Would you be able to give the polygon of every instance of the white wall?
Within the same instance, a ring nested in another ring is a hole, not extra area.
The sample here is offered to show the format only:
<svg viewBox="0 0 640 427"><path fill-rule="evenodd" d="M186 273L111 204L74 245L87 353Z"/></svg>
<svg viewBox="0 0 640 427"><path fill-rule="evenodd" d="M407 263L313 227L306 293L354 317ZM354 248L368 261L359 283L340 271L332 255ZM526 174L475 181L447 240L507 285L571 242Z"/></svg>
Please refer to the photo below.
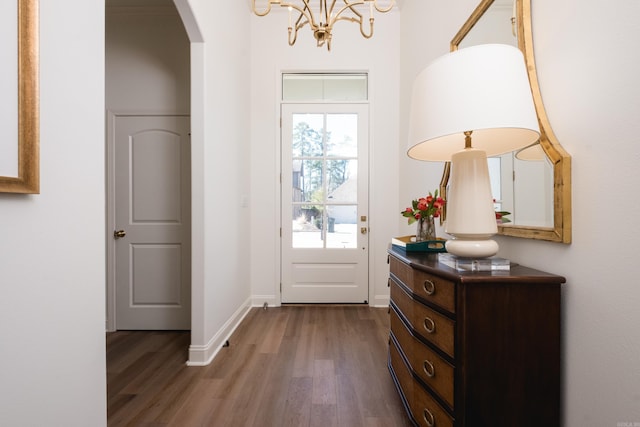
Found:
<svg viewBox="0 0 640 427"><path fill-rule="evenodd" d="M563 291L563 403L564 425L568 427L614 427L640 424L640 334L636 331L640 321L640 296L636 268L636 243L640 238L640 229L635 223L640 213L640 207L635 196L639 181L640 140L637 118L640 114L640 56L632 44L640 38L640 27L637 22L640 11L640 3L632 0L618 1L615 5L595 0L568 0L563 3L533 1L533 24L536 59L543 100L556 136L572 156L573 175L573 244L567 245L504 237L498 239L501 246L500 254L520 263L565 276L567 281ZM427 2L406 2L403 11L403 28L413 28L403 36L403 81L405 85L412 80L417 70L448 49L448 41L476 4L476 0L465 0L461 5ZM402 170L406 171L401 180L400 192L407 200L412 194L407 190L427 181L431 189L438 185L442 165L416 162L401 158ZM403 87L403 106L408 105L408 91Z"/></svg>
<svg viewBox="0 0 640 427"><path fill-rule="evenodd" d="M219 349L228 335L249 307L250 295L248 248L254 243L249 234L249 209L241 206L241 200L249 194L249 181L250 171L248 159L250 127L249 40L249 10L246 2L230 2L225 5L223 20L216 3L209 0L192 0L187 3L180 1L179 6L183 19L187 18L187 30L194 39L196 33L203 38L191 48L192 66L192 217L193 240L192 295L192 342L189 359L192 364L206 364ZM193 14L193 21L184 16L188 8Z"/></svg>
<svg viewBox="0 0 640 427"><path fill-rule="evenodd" d="M0 194L0 396L0 426L106 426L105 348L104 329L105 256L104 141L104 5L102 1L60 0L40 2L40 42L41 194L32 196Z"/></svg>
<svg viewBox="0 0 640 427"><path fill-rule="evenodd" d="M190 45L183 23L174 7L107 7L106 28L106 108L117 112L185 114L189 114L190 104Z"/></svg>
<svg viewBox="0 0 640 427"><path fill-rule="evenodd" d="M399 56L399 15L396 11L376 16L375 34L372 39L364 40L355 24L340 22L335 26L331 53L324 48L317 48L309 27L302 29L295 46L289 46L287 42L287 12L283 9L276 8L266 17L251 16L252 43L251 48L251 144L249 158L251 173L250 219L252 243L248 249L251 255L251 279L254 305L266 303L279 305L280 301L279 290L279 229L280 225L279 206L280 141L277 123L279 119L279 76L282 71L369 71L371 104L370 115L370 204L369 208L370 242L370 304L385 306L388 302L386 248L395 232L395 220L397 208L396 190L398 183L397 147L398 142L400 61Z"/></svg>
<svg viewBox="0 0 640 427"><path fill-rule="evenodd" d="M424 162L412 160L406 155L407 147L409 107L411 100L411 90L416 76L433 60L449 51L450 41L476 6L476 0L465 0L461 2L448 2L444 3L417 1L404 1L402 12L401 67L402 67L400 92L401 96L400 111L401 115L399 143L397 147L401 174L398 190L399 198L398 212L409 206L412 200L439 189L444 163L440 162ZM401 235L415 234L415 225L407 226L407 219L398 215L393 219L399 227ZM445 236L442 228L437 224L437 236Z"/></svg>

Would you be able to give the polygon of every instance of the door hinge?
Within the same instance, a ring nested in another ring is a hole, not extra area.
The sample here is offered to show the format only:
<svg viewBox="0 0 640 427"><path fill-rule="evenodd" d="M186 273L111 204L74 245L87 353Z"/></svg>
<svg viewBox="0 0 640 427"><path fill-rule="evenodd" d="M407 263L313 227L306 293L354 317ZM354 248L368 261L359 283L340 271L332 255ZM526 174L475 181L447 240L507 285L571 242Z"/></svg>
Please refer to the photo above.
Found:
<svg viewBox="0 0 640 427"><path fill-rule="evenodd" d="M282 293L282 284L280 281L280 293Z"/></svg>
<svg viewBox="0 0 640 427"><path fill-rule="evenodd" d="M282 230L281 226L279 230L280 238L282 237Z"/></svg>
<svg viewBox="0 0 640 427"><path fill-rule="evenodd" d="M279 120L279 125L281 129L282 127L282 117L280 117Z"/></svg>

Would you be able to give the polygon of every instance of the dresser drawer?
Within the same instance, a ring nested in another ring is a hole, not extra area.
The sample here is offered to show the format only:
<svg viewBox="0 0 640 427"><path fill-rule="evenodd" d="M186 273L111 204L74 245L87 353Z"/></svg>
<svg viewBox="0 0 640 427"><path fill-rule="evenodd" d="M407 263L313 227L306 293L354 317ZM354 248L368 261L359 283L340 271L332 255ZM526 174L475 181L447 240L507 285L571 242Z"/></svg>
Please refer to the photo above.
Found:
<svg viewBox="0 0 640 427"><path fill-rule="evenodd" d="M403 352L408 360L412 370L417 375L437 393L449 406L452 410L454 407L454 368L447 362L426 346L411 335L410 332L395 312L395 310L391 310L390 318L391 332L398 342Z"/></svg>
<svg viewBox="0 0 640 427"><path fill-rule="evenodd" d="M392 279L390 282L390 293L392 301L411 324L413 331L432 343L453 358L454 356L454 338L455 322L420 303L414 300Z"/></svg>
<svg viewBox="0 0 640 427"><path fill-rule="evenodd" d="M389 355L392 368L395 375L400 386L401 392L407 401L412 416L419 426L424 427L453 427L453 420L448 414L413 378L394 343L392 342L389 349Z"/></svg>
<svg viewBox="0 0 640 427"><path fill-rule="evenodd" d="M455 285L451 282L434 276L422 271L415 269L394 257L390 257L390 271L401 281L412 290L413 293L430 302L437 305L450 312L455 314Z"/></svg>
<svg viewBox="0 0 640 427"><path fill-rule="evenodd" d="M410 406L415 419L420 426L433 427L453 427L454 423L453 420L445 410L436 403L436 402L427 391L416 385L414 392L413 404Z"/></svg>

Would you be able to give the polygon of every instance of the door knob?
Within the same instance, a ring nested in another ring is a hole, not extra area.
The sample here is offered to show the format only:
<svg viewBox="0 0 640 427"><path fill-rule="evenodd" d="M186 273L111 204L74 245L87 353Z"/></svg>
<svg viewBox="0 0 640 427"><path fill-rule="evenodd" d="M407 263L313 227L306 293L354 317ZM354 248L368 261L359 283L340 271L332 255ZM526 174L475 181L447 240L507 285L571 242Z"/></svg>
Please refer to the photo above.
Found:
<svg viewBox="0 0 640 427"><path fill-rule="evenodd" d="M114 238L118 239L126 236L126 232L123 230L116 230L118 231L114 231Z"/></svg>

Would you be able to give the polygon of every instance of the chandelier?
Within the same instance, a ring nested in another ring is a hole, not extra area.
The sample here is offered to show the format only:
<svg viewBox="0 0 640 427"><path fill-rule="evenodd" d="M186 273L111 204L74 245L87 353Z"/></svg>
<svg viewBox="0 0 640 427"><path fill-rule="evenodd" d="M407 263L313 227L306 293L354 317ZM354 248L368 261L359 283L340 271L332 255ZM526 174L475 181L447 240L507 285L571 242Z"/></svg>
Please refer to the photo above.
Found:
<svg viewBox="0 0 640 427"><path fill-rule="evenodd" d="M367 39L373 37L374 17L374 8L377 12L384 13L389 12L395 4L395 0L390 0L387 8L378 5L378 0L342 0L339 4L337 0L319 0L319 5L315 13L310 4L312 0L292 0L288 1L278 0L269 0L263 11L256 8L256 0L252 0L252 8L254 13L259 16L266 16L271 10L271 5L278 5L289 8L288 42L291 46L295 44L299 30L308 24L313 32L318 48L326 45L328 50L331 50L332 29L334 24L339 21L349 21L359 24L361 35ZM368 29L365 28L365 18L357 6L368 5L369 7ZM294 15L297 17L294 22Z"/></svg>

